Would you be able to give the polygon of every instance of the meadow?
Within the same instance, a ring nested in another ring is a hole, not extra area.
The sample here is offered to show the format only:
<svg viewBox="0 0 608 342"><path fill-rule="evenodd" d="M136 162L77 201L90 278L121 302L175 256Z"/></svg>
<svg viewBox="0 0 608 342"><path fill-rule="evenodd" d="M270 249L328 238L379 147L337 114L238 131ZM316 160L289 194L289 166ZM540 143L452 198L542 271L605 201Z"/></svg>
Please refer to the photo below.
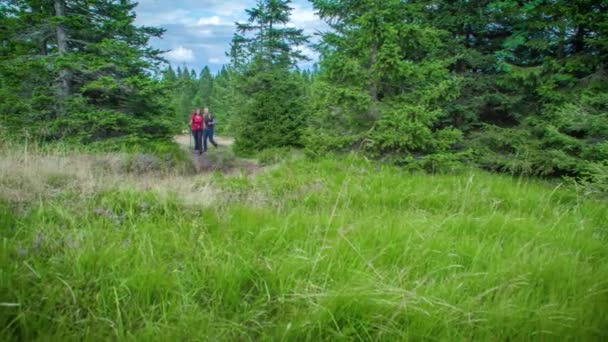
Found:
<svg viewBox="0 0 608 342"><path fill-rule="evenodd" d="M2 150L0 160L0 340L43 340L287 340L483 340L606 340L608 333L608 202L586 197L569 185L471 170L448 176L414 173L354 156L310 160L302 157L283 161L253 175L212 173L198 175L167 170L133 174L119 165L125 156Z"/></svg>

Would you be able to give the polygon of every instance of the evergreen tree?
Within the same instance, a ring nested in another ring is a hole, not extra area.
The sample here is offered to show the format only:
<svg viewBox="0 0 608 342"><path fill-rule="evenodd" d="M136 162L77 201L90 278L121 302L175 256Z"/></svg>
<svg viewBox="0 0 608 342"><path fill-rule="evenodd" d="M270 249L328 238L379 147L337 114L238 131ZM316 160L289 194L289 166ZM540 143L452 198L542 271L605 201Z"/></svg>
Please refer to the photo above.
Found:
<svg viewBox="0 0 608 342"><path fill-rule="evenodd" d="M196 77L192 78L192 75L190 71L187 66L184 66L183 71L182 69L182 74L180 79L185 82L188 82L194 79L195 81Z"/></svg>
<svg viewBox="0 0 608 342"><path fill-rule="evenodd" d="M200 101L203 106L209 106L213 95L213 90L214 79L209 69L206 65L201 72L199 82L199 89Z"/></svg>
<svg viewBox="0 0 608 342"><path fill-rule="evenodd" d="M608 122L606 98L608 80L605 72L607 56L606 36L608 5L602 2L535 1L531 2L511 1L374 1L368 0L346 1L313 0L314 7L333 29L325 34L319 47L321 54L320 68L313 78L311 107L314 131L310 145L320 152L329 149L347 149L363 147L374 155L413 157L447 151L458 140L459 132L449 127L454 126L467 134L463 147L472 149L476 162L486 168L519 173L560 176L590 175L608 165Z"/></svg>
<svg viewBox="0 0 608 342"><path fill-rule="evenodd" d="M236 136L237 130L236 128L242 120L241 113L243 113L247 103L250 99L242 92L242 82L244 78L234 67L227 67L222 69L214 84L214 98L212 101L212 105L222 123L219 127L226 130L230 135Z"/></svg>
<svg viewBox="0 0 608 342"><path fill-rule="evenodd" d="M458 95L458 79L451 75L448 68L451 58L445 52L446 32L418 24L419 7L397 0L378 1L370 0L343 2L316 0L313 4L321 16L328 21L333 31L324 34L320 49L322 58L320 63L321 69L313 87L312 111L314 115L309 147L318 153L331 149L345 149L353 146L362 147L374 155L390 155L401 160L406 160L419 153L433 154L446 151L460 138L460 132L451 128L438 126L439 120L445 114L442 110L442 104Z"/></svg>
<svg viewBox="0 0 608 342"><path fill-rule="evenodd" d="M292 10L289 5L292 1L272 0L260 0L254 8L247 10L249 18L247 23L237 25L237 31L232 44L234 51L239 51L241 55L233 56L233 61L239 62L233 68L242 71L238 83L238 89L241 95L246 98L246 102L239 112L235 127L236 133L236 141L235 148L242 153L250 153L271 147L293 146L301 144L300 135L305 125L304 96L302 85L291 71L296 62L305 58L297 47L307 42L307 37L303 35L302 30L286 27Z"/></svg>
<svg viewBox="0 0 608 342"><path fill-rule="evenodd" d="M163 31L159 29L135 26L133 9L137 5L130 1L117 1L85 0L63 1L14 0L1 6L0 17L3 45L0 72L2 99L0 110L3 114L1 119L16 132L22 127L41 139L55 139L63 137L77 138L84 143L104 139L126 139L130 136L143 138L166 137L170 135L170 127L164 119L165 106L161 100L162 89L158 82L151 78L149 71L162 63L158 51L147 46L150 37L160 37Z"/></svg>
<svg viewBox="0 0 608 342"><path fill-rule="evenodd" d="M177 76L170 64L167 69L163 72L163 80L171 84L172 84L177 81Z"/></svg>
<svg viewBox="0 0 608 342"><path fill-rule="evenodd" d="M564 1L523 3L514 1L495 2L491 1L471 2L465 1L443 2L434 6L427 0L426 14L430 24L450 32L454 39L453 54L459 56L451 68L464 79L462 95L446 107L453 123L471 133L470 145L478 152L480 163L487 168L522 173L545 175L579 175L597 167L608 159L605 147L608 130L605 107L597 106L606 92L607 79L604 72L607 48L598 37L606 35L608 5L600 2L584 1L571 3Z"/></svg>

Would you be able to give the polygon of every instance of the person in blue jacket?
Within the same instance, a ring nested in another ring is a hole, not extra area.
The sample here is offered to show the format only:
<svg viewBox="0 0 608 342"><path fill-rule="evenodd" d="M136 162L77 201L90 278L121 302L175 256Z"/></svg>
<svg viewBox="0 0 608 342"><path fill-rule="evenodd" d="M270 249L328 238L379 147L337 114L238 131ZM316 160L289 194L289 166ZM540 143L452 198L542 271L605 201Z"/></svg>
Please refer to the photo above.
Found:
<svg viewBox="0 0 608 342"><path fill-rule="evenodd" d="M215 118L209 111L208 107L204 107L204 116L203 114L204 121L203 144L203 151L206 152L208 145L208 140L215 146L213 147L218 147L218 144L214 140L214 128L216 123Z"/></svg>

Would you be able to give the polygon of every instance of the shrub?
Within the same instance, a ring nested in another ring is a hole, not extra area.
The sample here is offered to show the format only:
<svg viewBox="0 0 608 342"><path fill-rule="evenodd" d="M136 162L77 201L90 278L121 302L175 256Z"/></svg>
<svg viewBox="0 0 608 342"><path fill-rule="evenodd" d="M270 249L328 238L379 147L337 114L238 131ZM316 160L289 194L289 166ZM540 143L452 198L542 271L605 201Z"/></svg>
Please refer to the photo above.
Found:
<svg viewBox="0 0 608 342"><path fill-rule="evenodd" d="M407 105L403 105L398 107L388 109L384 111L376 126L371 132L365 145L367 151L375 155L381 155L387 153L411 153L415 152L426 153L433 153L445 151L459 141L462 135L460 131L448 128L440 130L433 130L433 124L441 114L438 110L433 111L423 106Z"/></svg>
<svg viewBox="0 0 608 342"><path fill-rule="evenodd" d="M606 161L595 163L591 163L588 165L586 170L582 173L582 177L579 184L583 185L587 193L594 194L599 194L603 196L608 196L608 160L604 160Z"/></svg>
<svg viewBox="0 0 608 342"><path fill-rule="evenodd" d="M305 154L309 157L313 158L326 156L327 154L335 152L347 152L357 145L357 143L361 141L360 135L347 133L335 135L320 129L309 128L304 131L303 140L305 148Z"/></svg>

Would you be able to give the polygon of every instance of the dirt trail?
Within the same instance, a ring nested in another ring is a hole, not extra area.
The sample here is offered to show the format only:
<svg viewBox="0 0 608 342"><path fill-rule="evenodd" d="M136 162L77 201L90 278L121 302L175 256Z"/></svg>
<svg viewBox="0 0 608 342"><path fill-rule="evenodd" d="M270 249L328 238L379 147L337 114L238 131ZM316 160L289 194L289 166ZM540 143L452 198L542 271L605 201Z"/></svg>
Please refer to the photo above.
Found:
<svg viewBox="0 0 608 342"><path fill-rule="evenodd" d="M192 149L193 143L192 138L190 134L182 134L175 137L174 140L183 147L186 148ZM224 147L228 146L229 147L233 145L234 144L234 140L233 138L216 136L214 139L218 144Z"/></svg>
<svg viewBox="0 0 608 342"><path fill-rule="evenodd" d="M252 174L262 169L258 164L250 160L237 159L232 152L232 147L235 139L227 137L213 137L217 143L218 147L209 146L209 151L200 155L193 152L193 142L189 134L183 134L175 137L174 139L182 148L188 152L197 173L203 173L216 171L220 171L224 173L232 173L236 171L244 170L248 174Z"/></svg>

